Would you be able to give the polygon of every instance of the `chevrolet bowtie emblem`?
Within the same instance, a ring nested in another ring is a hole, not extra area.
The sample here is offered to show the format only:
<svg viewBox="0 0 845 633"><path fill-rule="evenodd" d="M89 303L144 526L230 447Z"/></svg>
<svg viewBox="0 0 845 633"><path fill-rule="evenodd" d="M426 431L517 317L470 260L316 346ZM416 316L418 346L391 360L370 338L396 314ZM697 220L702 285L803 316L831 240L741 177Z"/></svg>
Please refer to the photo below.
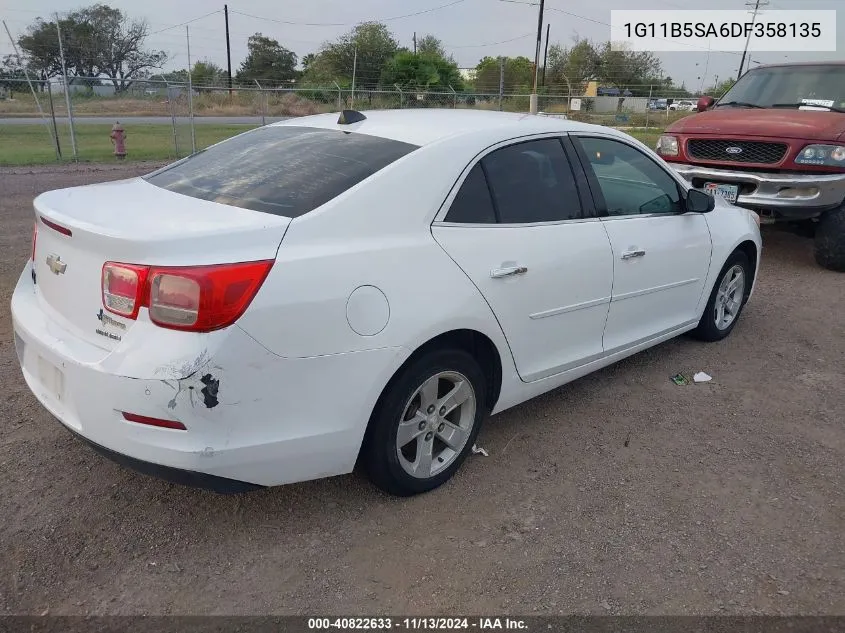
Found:
<svg viewBox="0 0 845 633"><path fill-rule="evenodd" d="M53 254L49 254L46 259L46 263L49 268L53 273L57 275L65 273L67 266L66 262L61 261L60 256Z"/></svg>

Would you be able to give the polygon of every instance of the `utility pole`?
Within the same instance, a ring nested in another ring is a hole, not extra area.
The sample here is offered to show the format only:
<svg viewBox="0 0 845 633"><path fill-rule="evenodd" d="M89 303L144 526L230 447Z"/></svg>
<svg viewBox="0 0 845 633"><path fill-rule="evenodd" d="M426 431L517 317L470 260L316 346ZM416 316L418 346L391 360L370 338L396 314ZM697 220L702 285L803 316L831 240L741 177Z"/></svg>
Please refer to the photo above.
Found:
<svg viewBox="0 0 845 633"><path fill-rule="evenodd" d="M351 107L354 106L355 84L356 80L357 64L357 44L354 49L353 70L352 82L351 93Z"/></svg>
<svg viewBox="0 0 845 633"><path fill-rule="evenodd" d="M413 37L414 53L416 56L417 52L417 43L416 32L414 32Z"/></svg>
<svg viewBox="0 0 845 633"><path fill-rule="evenodd" d="M74 160L78 160L77 148L74 129L72 109L70 94L70 86L68 82L65 60L63 50L63 45L60 28L60 21L58 13L55 13L56 21L58 41L60 52L60 57L64 86L65 97L68 116L69 125L72 149Z"/></svg>
<svg viewBox="0 0 845 633"><path fill-rule="evenodd" d="M196 140L194 122L194 114L192 97L193 93L192 78L192 72L190 48L189 26L186 25L187 58L188 66L188 99L189 105L190 127L191 135L192 153L196 153Z"/></svg>
<svg viewBox="0 0 845 633"><path fill-rule="evenodd" d="M537 37L535 53L534 75L533 82L533 90L530 99L530 112L535 115L538 110L538 100L537 93L540 57L540 53L542 42L542 30L544 10L544 0L540 0L539 7Z"/></svg>
<svg viewBox="0 0 845 633"><path fill-rule="evenodd" d="M501 112L502 108L502 104L504 93L505 62L504 56L499 58L500 66L499 89L498 108Z"/></svg>
<svg viewBox="0 0 845 633"><path fill-rule="evenodd" d="M550 29L550 24L547 25L546 40L545 51L544 55L542 77L542 86L545 87L545 82L546 70L548 54L549 43Z"/></svg>
<svg viewBox="0 0 845 633"><path fill-rule="evenodd" d="M228 6L224 5L225 26L226 38L227 60L227 72L229 95L232 96L232 81L231 58L228 11Z"/></svg>
<svg viewBox="0 0 845 633"><path fill-rule="evenodd" d="M752 32L750 31L747 38L740 65L737 77L737 82L742 75ZM761 4L764 6L768 5L769 1L767 0L754 0L754 6L752 14L752 25L756 22L756 18L760 8ZM745 5L751 8L751 4L750 2Z"/></svg>

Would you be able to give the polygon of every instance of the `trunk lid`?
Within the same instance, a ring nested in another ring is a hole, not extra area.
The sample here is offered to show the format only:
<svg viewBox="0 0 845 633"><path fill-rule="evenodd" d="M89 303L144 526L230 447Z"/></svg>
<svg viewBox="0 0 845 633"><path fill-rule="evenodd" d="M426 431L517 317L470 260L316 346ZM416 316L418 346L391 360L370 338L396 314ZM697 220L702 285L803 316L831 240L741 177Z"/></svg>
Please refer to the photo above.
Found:
<svg viewBox="0 0 845 633"><path fill-rule="evenodd" d="M103 349L113 349L136 322L104 310L101 293L101 273L103 264L108 261L132 264L164 266L190 266L274 259L291 218L224 205L171 192L137 178L46 192L33 201L38 224L34 263L37 294L42 307L58 325L82 339Z"/></svg>

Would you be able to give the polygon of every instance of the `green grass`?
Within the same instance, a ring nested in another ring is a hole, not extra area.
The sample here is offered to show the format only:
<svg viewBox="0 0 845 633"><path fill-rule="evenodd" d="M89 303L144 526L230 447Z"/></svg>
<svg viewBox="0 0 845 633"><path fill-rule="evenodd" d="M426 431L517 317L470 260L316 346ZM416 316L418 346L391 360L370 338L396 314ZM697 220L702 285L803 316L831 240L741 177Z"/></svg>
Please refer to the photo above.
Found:
<svg viewBox="0 0 845 633"><path fill-rule="evenodd" d="M627 133L654 150L658 137L663 133L661 129L634 129L626 130Z"/></svg>
<svg viewBox="0 0 845 633"><path fill-rule="evenodd" d="M171 160L187 155L191 149L190 129L188 125L178 123L176 138L179 152L177 157L172 126L151 124L125 125L127 155L126 160ZM0 126L0 165L27 165L57 163L55 147L46 126L25 124ZM113 146L110 139L111 124L81 124L74 127L79 160L86 162L118 162L113 153ZM255 127L250 125L228 125L196 124L195 129L197 150ZM59 140L64 162L71 161L73 156L68 125L60 125L59 130Z"/></svg>
<svg viewBox="0 0 845 633"><path fill-rule="evenodd" d="M46 164L57 163L55 149L47 129L44 125L27 124L23 125L8 125L0 127L0 165L13 166ZM127 136L127 160L172 160L187 155L191 150L190 130L187 124L177 124L178 157L175 150L172 126L153 124L129 124L125 126ZM86 162L117 162L109 136L111 129L111 124L79 124L75 129L79 160ZM195 129L197 148L201 149L219 141L255 127L251 125L228 125L196 124ZM627 132L650 147L654 146L661 131L657 129L632 129ZM68 125L59 126L59 138L64 161L72 161L72 151Z"/></svg>

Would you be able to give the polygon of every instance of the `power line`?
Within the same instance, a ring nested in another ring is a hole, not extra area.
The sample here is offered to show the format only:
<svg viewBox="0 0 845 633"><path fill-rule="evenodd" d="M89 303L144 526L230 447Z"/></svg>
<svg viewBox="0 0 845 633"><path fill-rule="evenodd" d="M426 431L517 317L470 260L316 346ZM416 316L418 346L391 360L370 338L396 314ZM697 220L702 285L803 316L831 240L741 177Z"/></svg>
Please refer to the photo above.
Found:
<svg viewBox="0 0 845 633"><path fill-rule="evenodd" d="M213 15L218 14L222 12L222 10L216 10L184 22L174 25L169 26L165 28L149 33L148 36L154 35L176 28L185 26L197 21Z"/></svg>
<svg viewBox="0 0 845 633"><path fill-rule="evenodd" d="M443 43L443 46L451 49L472 48L479 48L508 43L529 37L533 37L536 35L532 32L508 39L495 42L490 42L481 44L467 45L452 45Z"/></svg>
<svg viewBox="0 0 845 633"><path fill-rule="evenodd" d="M349 23L317 23L299 22L263 17L239 11L232 9L230 13L236 14L264 21L268 21L287 25L316 27L333 26L354 26L361 23L361 21ZM421 15L433 12L460 4L468 0L453 0L445 4L411 13L390 17L368 20L374 22L384 22L397 20Z"/></svg>

